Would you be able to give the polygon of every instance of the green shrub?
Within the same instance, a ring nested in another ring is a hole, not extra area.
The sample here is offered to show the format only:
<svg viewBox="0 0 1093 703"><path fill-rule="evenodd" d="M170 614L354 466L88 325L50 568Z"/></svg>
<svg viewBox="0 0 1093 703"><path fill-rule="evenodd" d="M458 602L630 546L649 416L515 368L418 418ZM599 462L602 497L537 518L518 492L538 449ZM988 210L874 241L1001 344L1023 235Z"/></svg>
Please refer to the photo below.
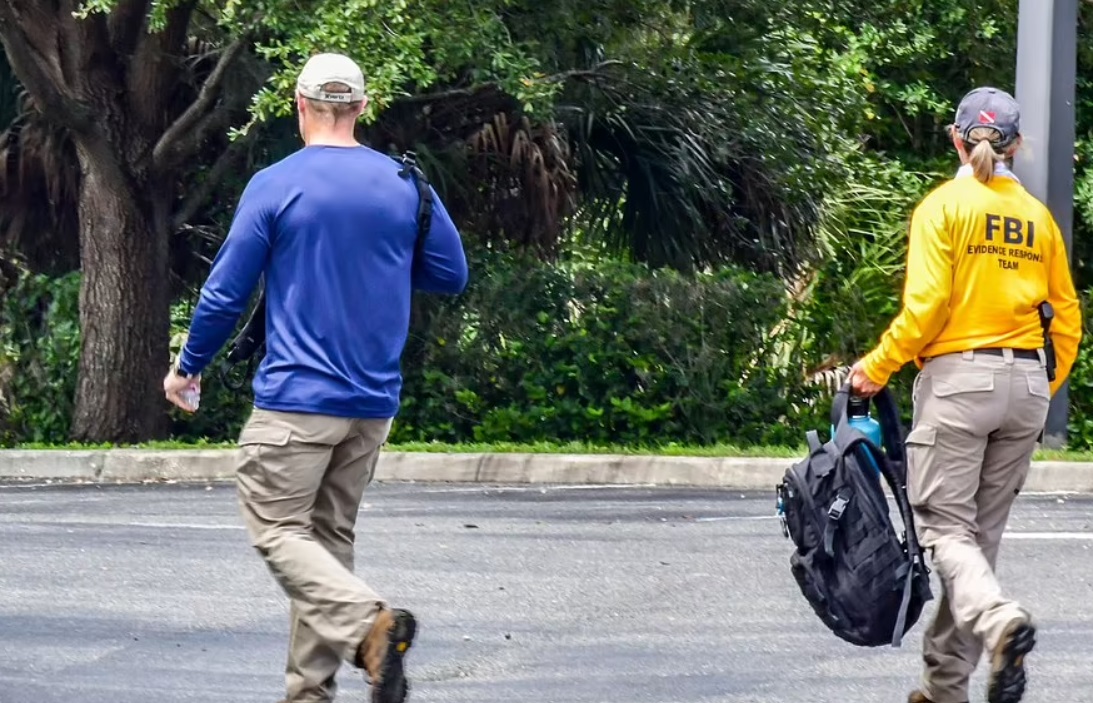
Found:
<svg viewBox="0 0 1093 703"><path fill-rule="evenodd" d="M1069 381L1068 448L1083 451L1093 450L1093 353L1090 349L1093 339L1093 288L1083 292L1083 338Z"/></svg>
<svg viewBox="0 0 1093 703"><path fill-rule="evenodd" d="M786 296L780 283L773 278L732 270L692 277L615 262L551 267L492 256L474 267L477 274L468 291L456 301L432 301L427 325L416 330L415 350L408 357L403 409L393 435L394 441L575 441L625 444L798 442L801 431L792 420L802 411L802 387L772 364L777 338L772 332L786 315Z"/></svg>
<svg viewBox="0 0 1093 703"><path fill-rule="evenodd" d="M211 441L231 441L237 438L253 404L253 397L250 385L251 377L243 379L239 371L233 372L234 383L244 382L237 391L225 383L221 377L225 348L202 375L202 391L199 411L191 414L172 408L172 436L175 440L190 442ZM192 318L194 301L188 300L178 302L172 306L171 337L170 347L172 355L177 355L180 351ZM248 311L238 324L236 331L242 327ZM255 367L259 360L255 358Z"/></svg>
<svg viewBox="0 0 1093 703"><path fill-rule="evenodd" d="M68 441L79 364L80 340L78 299L80 280L78 271L56 279L24 272L0 302L0 331L3 344L0 348L0 446L19 444L58 444ZM252 401L248 388L239 393L226 387L215 376L203 385L202 410L193 416L172 409L173 435L180 440L195 441L204 438L231 439L237 435ZM185 303L174 305L172 319L173 351L177 352L179 342L188 325L191 311Z"/></svg>
<svg viewBox="0 0 1093 703"><path fill-rule="evenodd" d="M0 302L0 338L3 342L0 352L0 446L21 442L59 442L67 440L73 408L80 349L78 298L80 280L77 273L55 278L23 272Z"/></svg>
<svg viewBox="0 0 1093 703"><path fill-rule="evenodd" d="M803 371L831 353L854 357L841 334L858 334L861 354L887 322L890 309L860 318L870 329L838 332L828 318L839 316L837 290L830 290L830 309L811 302L807 315L787 325L788 299L782 284L772 277L732 269L692 276L616 262L543 264L494 254L474 256L472 284L461 297L418 296L404 362L403 405L391 438L393 442L562 443L626 446L800 445L806 429L826 429L828 405L819 386L806 384ZM3 346L0 358L0 444L66 442L78 363L78 274L53 279L25 274L0 304ZM234 441L252 403L249 383L237 392L224 385L218 375L222 355L205 374L201 412L191 416L174 410L174 441ZM1093 359L1084 343L1071 379L1070 447L1093 450ZM891 381L907 420L911 412L909 388L916 370L911 363ZM192 315L190 303L177 303L172 314L172 349L177 351ZM1092 326L1093 291L1085 293L1087 336ZM878 288L870 300L884 300Z"/></svg>
<svg viewBox="0 0 1093 703"><path fill-rule="evenodd" d="M392 441L496 442L575 441L598 444L661 445L674 443L799 444L810 392L772 361L779 336L772 333L786 314L786 295L775 278L730 269L692 277L620 263L572 263L555 266L490 254L473 263L473 284L458 298L417 297L411 338L404 358L403 404ZM4 443L65 442L78 360L77 275L55 281L29 276L7 300L5 309L15 325L6 345L5 362L16 369L15 401ZM220 359L205 373L201 411L192 417L176 411L173 432L175 440L231 440L236 436L253 400L248 383L240 392L227 388L216 375ZM174 306L172 349L177 351L192 313L188 303Z"/></svg>

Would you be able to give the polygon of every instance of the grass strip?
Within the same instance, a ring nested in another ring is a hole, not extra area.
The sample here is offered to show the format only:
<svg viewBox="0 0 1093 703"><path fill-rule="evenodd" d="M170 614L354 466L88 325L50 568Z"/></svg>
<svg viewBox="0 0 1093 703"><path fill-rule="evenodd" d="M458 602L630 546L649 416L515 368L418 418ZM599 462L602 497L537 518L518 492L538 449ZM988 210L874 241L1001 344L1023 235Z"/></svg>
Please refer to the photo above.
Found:
<svg viewBox="0 0 1093 703"><path fill-rule="evenodd" d="M412 442L386 445L385 452L402 452L451 453L459 454L478 453L587 454L595 455L662 456L729 458L758 458L767 457L791 460L805 457L807 451L806 447L713 445L707 446L692 446L671 444L647 447L598 445L577 442L561 443L547 442L525 443L473 443L451 444L432 442ZM23 450L98 450L121 449L171 450L198 450L233 449L236 445L232 442L197 442L161 441L133 445L89 444L22 444L12 448ZM1093 462L1093 451L1051 450L1041 449L1032 457L1037 461Z"/></svg>

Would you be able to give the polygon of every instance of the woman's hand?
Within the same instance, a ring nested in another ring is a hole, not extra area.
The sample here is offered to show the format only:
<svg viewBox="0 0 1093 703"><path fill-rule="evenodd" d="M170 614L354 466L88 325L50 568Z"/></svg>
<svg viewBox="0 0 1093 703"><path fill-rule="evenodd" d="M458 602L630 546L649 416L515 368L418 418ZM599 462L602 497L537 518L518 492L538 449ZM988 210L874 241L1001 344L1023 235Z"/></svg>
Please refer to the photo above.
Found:
<svg viewBox="0 0 1093 703"><path fill-rule="evenodd" d="M848 377L848 381L855 395L867 398L871 397L883 390L884 386L874 382L866 375L861 360L855 363L851 369Z"/></svg>

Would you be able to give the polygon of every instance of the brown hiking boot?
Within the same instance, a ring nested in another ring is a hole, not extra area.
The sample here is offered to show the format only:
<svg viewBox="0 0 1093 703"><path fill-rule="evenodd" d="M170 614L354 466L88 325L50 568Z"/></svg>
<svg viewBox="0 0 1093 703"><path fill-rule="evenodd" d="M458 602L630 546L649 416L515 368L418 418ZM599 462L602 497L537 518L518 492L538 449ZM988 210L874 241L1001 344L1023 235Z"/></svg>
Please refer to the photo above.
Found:
<svg viewBox="0 0 1093 703"><path fill-rule="evenodd" d="M1013 620L1008 624L1000 640L991 655L991 670L988 688L988 703L1019 703L1025 692L1027 678L1024 666L1025 656L1034 649L1036 629L1027 618L1021 617Z"/></svg>
<svg viewBox="0 0 1093 703"><path fill-rule="evenodd" d="M356 664L367 672L372 688L372 703L403 703L408 696L409 686L406 679L402 660L411 646L416 632L416 620L408 610L382 608L378 613L371 629L358 648Z"/></svg>

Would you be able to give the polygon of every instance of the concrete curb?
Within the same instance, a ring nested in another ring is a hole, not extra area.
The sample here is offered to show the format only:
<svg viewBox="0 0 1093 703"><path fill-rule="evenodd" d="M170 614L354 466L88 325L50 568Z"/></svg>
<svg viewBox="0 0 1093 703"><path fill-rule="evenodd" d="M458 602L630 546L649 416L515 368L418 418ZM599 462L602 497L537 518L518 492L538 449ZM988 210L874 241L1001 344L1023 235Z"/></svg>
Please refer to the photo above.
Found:
<svg viewBox="0 0 1093 703"><path fill-rule="evenodd" d="M582 484L683 486L727 488L737 490L772 490L795 459L541 454L457 454L384 452L381 456L375 477L378 481L507 484ZM234 451L228 450L137 450L118 450L56 451L0 450L0 480L45 481L97 483L131 483L169 481L190 482L229 480L234 476ZM1093 493L1093 463L1065 462L1034 462L1024 492Z"/></svg>

